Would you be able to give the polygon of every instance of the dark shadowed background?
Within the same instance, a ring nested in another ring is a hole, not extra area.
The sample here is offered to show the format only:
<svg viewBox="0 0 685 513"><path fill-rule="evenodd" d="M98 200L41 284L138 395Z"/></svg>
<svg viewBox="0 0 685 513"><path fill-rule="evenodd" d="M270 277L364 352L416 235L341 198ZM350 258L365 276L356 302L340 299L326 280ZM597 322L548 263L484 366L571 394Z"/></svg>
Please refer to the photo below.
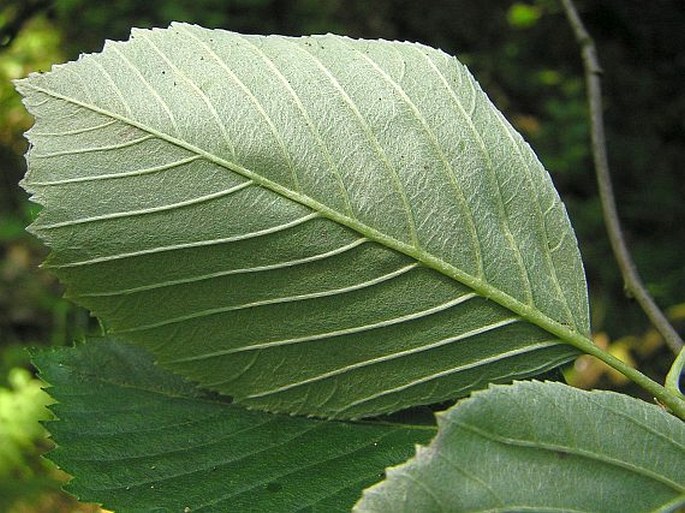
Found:
<svg viewBox="0 0 685 513"><path fill-rule="evenodd" d="M25 171L23 155L27 146L21 134L32 124L10 82L35 70L46 71L54 63L75 59L80 52L99 52L105 39L127 39L130 27L166 26L173 19L249 33L276 33L294 35L331 32L355 37L412 40L443 49L468 65L490 97L531 144L550 173L568 209L580 242L589 282L595 340L661 382L673 357L632 300L624 295L621 277L613 262L600 213L590 154L584 86L578 48L557 0L432 0L424 2L401 0L120 0L109 2L87 0L0 0L0 513L98 511L95 507L78 505L55 490L66 477L37 456L51 446L37 420L47 416L44 406L48 400L33 375L25 348L69 344L83 334L97 330L97 323L61 297L61 286L37 267L47 251L23 229L38 212L17 184ZM685 326L685 96L682 91L685 72L685 2L670 0L578 0L578 8L596 41L604 71L605 110L610 160L619 211L631 250L649 290L683 333ZM573 384L635 392L623 379L582 358L565 375Z"/></svg>

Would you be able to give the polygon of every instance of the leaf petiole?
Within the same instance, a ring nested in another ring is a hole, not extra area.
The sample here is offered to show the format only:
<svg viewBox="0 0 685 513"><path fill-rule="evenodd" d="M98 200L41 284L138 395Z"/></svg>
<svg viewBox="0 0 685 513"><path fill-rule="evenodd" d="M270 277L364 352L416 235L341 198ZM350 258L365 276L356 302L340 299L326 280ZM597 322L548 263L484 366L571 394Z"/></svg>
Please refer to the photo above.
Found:
<svg viewBox="0 0 685 513"><path fill-rule="evenodd" d="M674 371L680 359L680 369L674 374L678 377L685 361L682 350L666 379L666 388L619 359L595 345L592 341L578 334L570 334L573 336L565 337L565 340L584 352L597 358L618 371L650 393L656 399L682 420L685 420L685 400L677 387L672 385Z"/></svg>

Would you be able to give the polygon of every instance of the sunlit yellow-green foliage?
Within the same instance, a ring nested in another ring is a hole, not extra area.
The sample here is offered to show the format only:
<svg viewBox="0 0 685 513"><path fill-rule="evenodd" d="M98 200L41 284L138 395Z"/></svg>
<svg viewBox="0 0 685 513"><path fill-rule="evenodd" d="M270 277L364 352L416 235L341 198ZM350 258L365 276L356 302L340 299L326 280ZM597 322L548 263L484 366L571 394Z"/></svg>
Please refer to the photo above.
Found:
<svg viewBox="0 0 685 513"><path fill-rule="evenodd" d="M0 387L0 511L5 511L17 500L33 496L47 484L43 478L48 469L46 463L38 459L39 452L45 449L47 432L39 422L51 418L47 406L52 402L49 395L41 389L41 382L31 376L29 372L22 368L12 368L8 376L9 388Z"/></svg>
<svg viewBox="0 0 685 513"><path fill-rule="evenodd" d="M50 414L46 406L52 402L49 395L42 390L40 381L32 377L27 370L20 368L15 368L10 371L8 379L11 388L0 388L0 447L0 481L7 478L13 470L22 474L30 470L25 465L25 449L32 447L38 439L45 437L45 431L39 421L50 419Z"/></svg>

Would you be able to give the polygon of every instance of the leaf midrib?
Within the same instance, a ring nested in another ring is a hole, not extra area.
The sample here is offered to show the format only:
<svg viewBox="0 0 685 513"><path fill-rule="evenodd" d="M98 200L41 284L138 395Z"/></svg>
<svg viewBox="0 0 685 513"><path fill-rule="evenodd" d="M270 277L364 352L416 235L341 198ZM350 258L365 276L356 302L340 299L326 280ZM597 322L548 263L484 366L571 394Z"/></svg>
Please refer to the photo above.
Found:
<svg viewBox="0 0 685 513"><path fill-rule="evenodd" d="M463 271L426 251L396 239L357 220L343 214L308 196L292 190L234 162L222 158L179 138L160 131L136 120L46 88L30 83L28 78L16 82L25 87L54 98L119 121L192 153L227 170L234 172L275 193L304 206L336 223L348 227L361 235L382 245L411 257L425 266L469 287L482 297L493 301L531 323L558 337L561 341L588 353L588 347L594 346L593 342L575 330L549 317L533 306L525 304L484 281ZM26 184L31 186L27 175Z"/></svg>

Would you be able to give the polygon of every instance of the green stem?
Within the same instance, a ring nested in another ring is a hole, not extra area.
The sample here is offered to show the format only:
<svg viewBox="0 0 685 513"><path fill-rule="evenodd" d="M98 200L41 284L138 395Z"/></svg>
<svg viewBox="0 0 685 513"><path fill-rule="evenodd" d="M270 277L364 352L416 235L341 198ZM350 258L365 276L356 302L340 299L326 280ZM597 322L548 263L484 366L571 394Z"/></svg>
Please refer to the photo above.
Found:
<svg viewBox="0 0 685 513"><path fill-rule="evenodd" d="M679 385L680 377L685 366L685 347L682 348L674 362L666 377L665 384L666 390L684 399L685 399Z"/></svg>

